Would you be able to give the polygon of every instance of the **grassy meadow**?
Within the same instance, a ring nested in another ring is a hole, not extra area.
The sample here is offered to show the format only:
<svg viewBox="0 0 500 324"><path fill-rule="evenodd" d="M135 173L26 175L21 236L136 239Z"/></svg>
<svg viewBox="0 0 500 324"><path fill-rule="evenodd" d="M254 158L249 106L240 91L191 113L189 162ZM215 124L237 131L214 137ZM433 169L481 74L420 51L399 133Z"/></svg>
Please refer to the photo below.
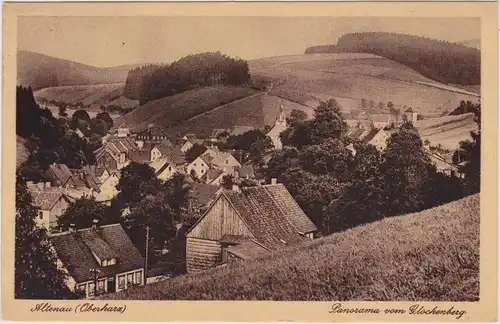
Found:
<svg viewBox="0 0 500 324"><path fill-rule="evenodd" d="M445 114L455 108L461 100L477 101L477 96L473 94L468 94L454 87L450 87L431 80L405 65L396 62L376 55L359 53L342 53L340 54L316 54L284 56L261 59L249 62L251 74L260 77L265 77L273 80L279 84L272 89L269 94L273 95L314 108L320 100L327 98L350 98L350 102L345 102L343 107L346 112L353 108L359 108L361 99L386 102L392 101L398 109L405 105L414 107L423 115Z"/></svg>
<svg viewBox="0 0 500 324"><path fill-rule="evenodd" d="M101 299L204 300L297 300L324 301L328 300L349 301L477 301L479 297L479 215L480 196L476 194L454 202L417 213L385 219L289 248L269 258L233 264L200 273L190 274L169 280L127 290L114 294L100 296Z"/></svg>

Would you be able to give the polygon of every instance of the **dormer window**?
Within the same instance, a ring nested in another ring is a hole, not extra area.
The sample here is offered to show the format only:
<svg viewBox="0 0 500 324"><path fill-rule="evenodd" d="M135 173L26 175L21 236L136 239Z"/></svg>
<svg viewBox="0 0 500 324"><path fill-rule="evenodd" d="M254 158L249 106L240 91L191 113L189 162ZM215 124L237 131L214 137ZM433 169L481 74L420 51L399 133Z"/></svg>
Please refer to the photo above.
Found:
<svg viewBox="0 0 500 324"><path fill-rule="evenodd" d="M115 265L116 263L116 259L114 258L110 259L104 260L102 262L102 267L106 267L108 266Z"/></svg>

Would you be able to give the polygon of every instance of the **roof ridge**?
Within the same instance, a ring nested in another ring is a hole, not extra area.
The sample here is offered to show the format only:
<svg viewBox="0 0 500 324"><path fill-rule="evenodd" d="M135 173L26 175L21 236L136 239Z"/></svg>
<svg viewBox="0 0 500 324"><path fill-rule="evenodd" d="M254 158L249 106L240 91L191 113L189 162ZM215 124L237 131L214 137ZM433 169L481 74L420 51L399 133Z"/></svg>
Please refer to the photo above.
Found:
<svg viewBox="0 0 500 324"><path fill-rule="evenodd" d="M49 237L66 235L74 232L69 231L69 230L67 231L55 233L51 233L48 235ZM116 224L111 224L101 225L100 228L106 228L114 226L121 226L121 224L119 223L114 223ZM77 232L82 233L80 232L86 231L90 231L94 229L92 227L88 227L90 228L77 229Z"/></svg>

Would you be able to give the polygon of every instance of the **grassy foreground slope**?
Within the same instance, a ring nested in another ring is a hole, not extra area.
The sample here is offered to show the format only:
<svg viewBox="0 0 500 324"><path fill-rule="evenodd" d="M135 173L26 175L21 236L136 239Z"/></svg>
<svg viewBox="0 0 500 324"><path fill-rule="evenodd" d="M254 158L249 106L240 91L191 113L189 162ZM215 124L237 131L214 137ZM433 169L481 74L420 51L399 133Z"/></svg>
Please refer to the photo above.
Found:
<svg viewBox="0 0 500 324"><path fill-rule="evenodd" d="M314 108L320 100L326 100L333 97L337 99L345 112L361 107L361 99L372 100L378 105L379 100L385 104L389 101L393 102L397 108L401 108L405 105L414 107L422 114L432 116L446 113L458 106L460 100L478 101L477 95L464 93L464 88L445 87L440 83L425 77L416 71L402 64L377 55L361 53L340 53L338 54L315 54L272 57L249 61L250 72L253 77L264 77L274 80L275 86L268 94L276 96Z"/></svg>
<svg viewBox="0 0 500 324"><path fill-rule="evenodd" d="M386 219L352 229L292 248L266 259L229 265L202 273L187 275L170 280L134 288L99 298L108 299L195 300L199 299L226 300L377 300L476 301L479 297L479 193L448 204L413 214Z"/></svg>

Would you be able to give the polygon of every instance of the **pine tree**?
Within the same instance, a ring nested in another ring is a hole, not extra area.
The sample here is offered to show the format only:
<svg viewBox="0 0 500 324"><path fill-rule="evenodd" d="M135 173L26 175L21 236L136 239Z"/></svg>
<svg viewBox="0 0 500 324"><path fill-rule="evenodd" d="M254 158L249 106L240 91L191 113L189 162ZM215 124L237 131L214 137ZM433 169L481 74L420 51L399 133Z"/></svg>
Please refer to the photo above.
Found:
<svg viewBox="0 0 500 324"><path fill-rule="evenodd" d="M74 299L78 297L78 294L71 292L65 284L66 276L65 272L61 269L57 267L57 258L50 246L46 230L44 228L37 226L35 220L38 213L38 209L32 205L32 200L31 196L27 190L24 179L17 175L16 188L16 206L15 229L15 298L22 299Z"/></svg>

